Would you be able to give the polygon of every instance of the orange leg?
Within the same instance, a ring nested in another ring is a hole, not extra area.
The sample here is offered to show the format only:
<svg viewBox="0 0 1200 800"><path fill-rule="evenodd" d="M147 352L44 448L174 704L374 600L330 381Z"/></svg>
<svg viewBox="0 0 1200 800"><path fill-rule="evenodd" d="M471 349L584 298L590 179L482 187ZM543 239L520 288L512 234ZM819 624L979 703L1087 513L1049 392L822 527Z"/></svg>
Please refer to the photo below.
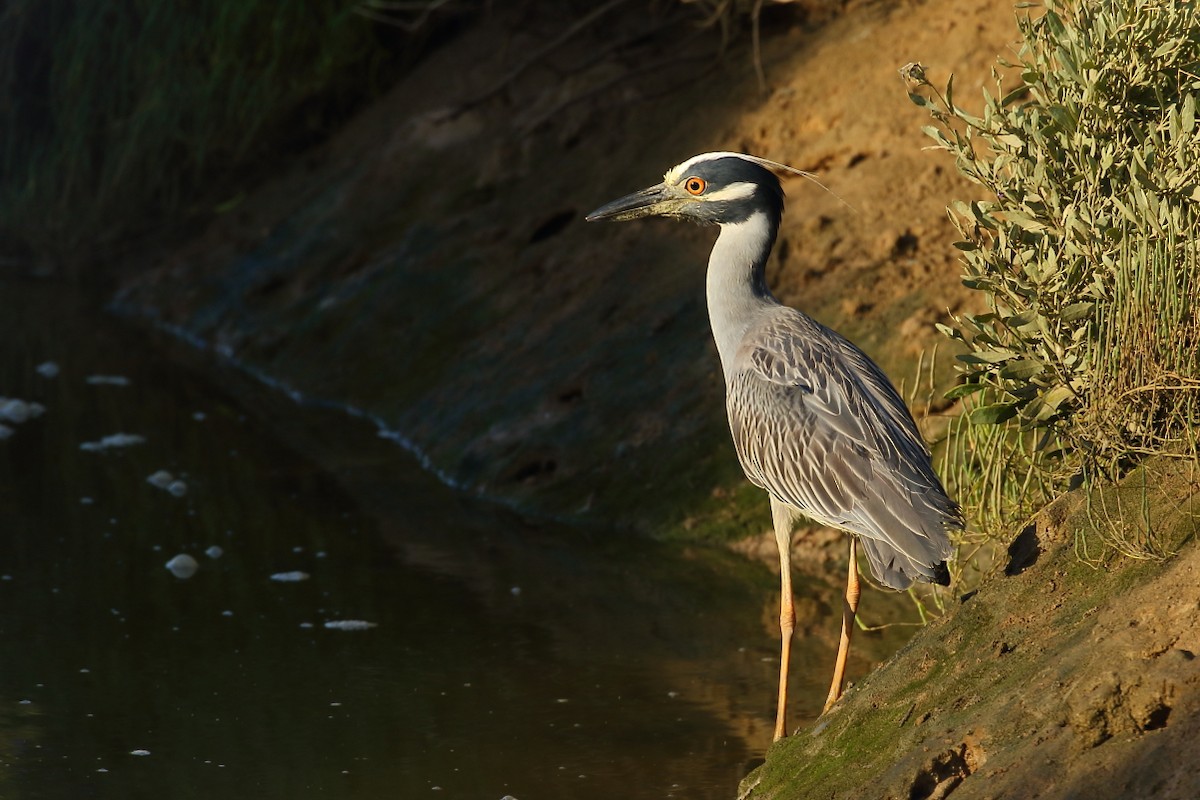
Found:
<svg viewBox="0 0 1200 800"><path fill-rule="evenodd" d="M795 623L790 565L791 537L793 518L789 510L772 498L772 515L780 557L781 579L780 623L781 637L781 647L777 715L773 741L777 741L787 735L786 723L787 687L791 644Z"/></svg>
<svg viewBox="0 0 1200 800"><path fill-rule="evenodd" d="M860 589L857 566L857 537L850 534L850 551L847 586L844 601L842 629L831 687L822 713L827 713L842 695L845 675L845 669L855 622L860 593Z"/></svg>

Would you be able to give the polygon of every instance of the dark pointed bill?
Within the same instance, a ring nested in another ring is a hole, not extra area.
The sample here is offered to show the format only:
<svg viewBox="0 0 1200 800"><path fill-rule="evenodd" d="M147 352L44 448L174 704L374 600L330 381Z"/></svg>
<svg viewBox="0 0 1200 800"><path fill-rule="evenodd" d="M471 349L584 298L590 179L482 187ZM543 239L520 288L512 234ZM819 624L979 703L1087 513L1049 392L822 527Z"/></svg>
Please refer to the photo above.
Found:
<svg viewBox="0 0 1200 800"><path fill-rule="evenodd" d="M671 197L664 182L660 184L644 189L609 203L593 211L586 216L586 221L609 220L622 221L635 219L656 214L657 205Z"/></svg>

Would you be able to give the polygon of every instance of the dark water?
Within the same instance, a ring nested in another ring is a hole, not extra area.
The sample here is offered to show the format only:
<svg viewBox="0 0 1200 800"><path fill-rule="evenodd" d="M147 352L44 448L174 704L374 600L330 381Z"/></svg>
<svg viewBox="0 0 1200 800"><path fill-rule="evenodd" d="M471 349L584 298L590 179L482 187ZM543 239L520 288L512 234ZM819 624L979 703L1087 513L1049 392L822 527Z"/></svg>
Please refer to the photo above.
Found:
<svg viewBox="0 0 1200 800"><path fill-rule="evenodd" d="M636 538L532 523L496 506L473 503L437 483L371 427L342 413L304 409L179 344L147 342L148 333L60 297L60 287L0 282L0 396L39 402L46 410L0 441L0 798L424 798L727 798L769 739L775 677L774 578L765 570L718 551L666 549ZM800 649L795 690L810 715L821 698L829 652ZM145 437L142 444L91 452L79 446L119 432ZM200 564L193 578L179 579L163 566L180 553ZM187 486L180 497L146 480L161 469ZM369 621L365 630L328 629L330 621ZM306 572L308 580L280 583L272 574ZM88 382L89 376L119 376L127 385ZM47 360L60 367L54 378L36 371Z"/></svg>

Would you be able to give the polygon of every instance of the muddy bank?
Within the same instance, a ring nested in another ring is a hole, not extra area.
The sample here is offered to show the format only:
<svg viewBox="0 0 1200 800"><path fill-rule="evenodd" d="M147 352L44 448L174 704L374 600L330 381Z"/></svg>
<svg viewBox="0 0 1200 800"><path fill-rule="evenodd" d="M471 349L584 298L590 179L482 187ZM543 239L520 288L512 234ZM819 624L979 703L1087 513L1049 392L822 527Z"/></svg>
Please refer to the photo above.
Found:
<svg viewBox="0 0 1200 800"><path fill-rule="evenodd" d="M1007 569L961 602L955 611L919 633L899 654L860 682L830 714L773 747L764 766L744 781L739 797L760 800L791 798L1014 798L1131 797L1183 800L1200 796L1200 774L1195 767L1200 730L1200 627L1195 623L1200 612L1200 478L1194 466L1153 463L1121 484L1088 497L1073 492L1047 507L1010 547ZM1103 545L1104 536L1120 532L1131 536L1144 527L1146 512L1162 541L1179 553L1162 562L1131 559Z"/></svg>

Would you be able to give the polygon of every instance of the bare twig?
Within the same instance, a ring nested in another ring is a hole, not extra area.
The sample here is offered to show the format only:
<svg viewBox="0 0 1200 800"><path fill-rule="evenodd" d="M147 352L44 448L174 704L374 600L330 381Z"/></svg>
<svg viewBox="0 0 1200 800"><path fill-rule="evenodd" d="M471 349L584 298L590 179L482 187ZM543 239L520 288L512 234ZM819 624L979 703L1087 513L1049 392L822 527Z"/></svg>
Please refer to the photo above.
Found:
<svg viewBox="0 0 1200 800"><path fill-rule="evenodd" d="M380 0L370 0L354 8L354 12L370 20L399 28L410 34L420 30L434 13L443 7L451 4L455 0L418 0L411 2ZM391 11L414 11L419 10L419 14L410 21L406 21L395 16L380 12Z"/></svg>

